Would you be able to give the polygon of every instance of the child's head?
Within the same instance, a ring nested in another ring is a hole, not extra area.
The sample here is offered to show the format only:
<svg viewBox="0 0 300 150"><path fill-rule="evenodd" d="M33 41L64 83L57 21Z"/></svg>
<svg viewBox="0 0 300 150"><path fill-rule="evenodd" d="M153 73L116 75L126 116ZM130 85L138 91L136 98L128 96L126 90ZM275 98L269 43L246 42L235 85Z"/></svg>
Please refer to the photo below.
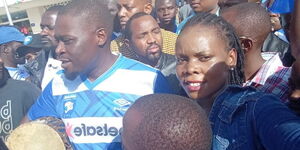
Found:
<svg viewBox="0 0 300 150"><path fill-rule="evenodd" d="M177 67L176 68L177 76L182 86L190 97L194 99L211 99L228 84L236 84L240 85L244 82L243 65L244 54L240 47L239 40L234 31L231 25L221 18L209 13L200 13L189 20L178 37L176 44Z"/></svg>
<svg viewBox="0 0 300 150"><path fill-rule="evenodd" d="M209 150L211 146L212 133L209 121L205 112L197 103L187 98L175 95L159 94L153 94L139 98L128 110L125 115L123 121L122 143L125 150Z"/></svg>

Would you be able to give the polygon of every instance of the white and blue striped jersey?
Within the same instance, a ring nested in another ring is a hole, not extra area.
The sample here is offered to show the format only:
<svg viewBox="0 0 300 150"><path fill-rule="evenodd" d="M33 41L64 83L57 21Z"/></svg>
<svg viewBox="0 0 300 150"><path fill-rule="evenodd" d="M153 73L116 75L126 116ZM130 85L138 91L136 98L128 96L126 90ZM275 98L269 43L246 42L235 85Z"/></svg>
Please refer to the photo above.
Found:
<svg viewBox="0 0 300 150"><path fill-rule="evenodd" d="M138 98L142 96L154 93L172 93L166 80L160 71L136 61L124 57L121 55L110 69L93 82L91 82L84 76L78 76L76 79L71 81L65 78L64 74L55 77L45 89L35 104L29 109L28 118L31 120L46 116L51 116L60 118L64 121L66 128L66 132L75 149L120 149L120 140L119 136L122 125L122 118L126 111L134 102Z"/></svg>

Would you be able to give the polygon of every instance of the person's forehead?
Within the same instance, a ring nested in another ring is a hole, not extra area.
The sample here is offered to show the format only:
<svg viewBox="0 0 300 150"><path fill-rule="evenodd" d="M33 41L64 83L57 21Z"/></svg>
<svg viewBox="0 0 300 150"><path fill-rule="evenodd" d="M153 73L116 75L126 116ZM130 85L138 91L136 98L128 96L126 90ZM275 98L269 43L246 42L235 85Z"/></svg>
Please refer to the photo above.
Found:
<svg viewBox="0 0 300 150"><path fill-rule="evenodd" d="M137 5L143 3L140 1L145 1L143 0L118 0L118 3L122 5Z"/></svg>
<svg viewBox="0 0 300 150"><path fill-rule="evenodd" d="M55 36L59 35L63 35L66 32L68 32L72 30L82 30L86 28L77 28L76 26L82 21L80 17L76 17L69 15L59 15L57 18L56 22L55 31Z"/></svg>
<svg viewBox="0 0 300 150"><path fill-rule="evenodd" d="M156 21L152 16L148 15L144 16L143 16L133 20L131 24L131 29L133 29L132 31L133 35L134 33L139 34L139 33L144 32L150 29L152 29L158 27L159 27L159 26Z"/></svg>
<svg viewBox="0 0 300 150"><path fill-rule="evenodd" d="M18 47L23 45L21 42L13 41L9 44L15 47Z"/></svg>
<svg viewBox="0 0 300 150"><path fill-rule="evenodd" d="M57 12L51 11L47 11L49 12L46 12L42 15L41 24L46 24L44 25L50 24L51 25L55 23L57 16Z"/></svg>
<svg viewBox="0 0 300 150"><path fill-rule="evenodd" d="M160 0L159 2L158 0L157 7L170 6L176 6L176 4L175 0Z"/></svg>

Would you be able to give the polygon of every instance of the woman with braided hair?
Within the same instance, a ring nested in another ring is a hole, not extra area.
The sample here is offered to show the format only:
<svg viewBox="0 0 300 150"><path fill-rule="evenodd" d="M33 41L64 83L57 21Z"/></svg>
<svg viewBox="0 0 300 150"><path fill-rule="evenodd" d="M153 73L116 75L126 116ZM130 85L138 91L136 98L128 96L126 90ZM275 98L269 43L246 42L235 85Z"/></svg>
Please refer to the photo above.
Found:
<svg viewBox="0 0 300 150"><path fill-rule="evenodd" d="M221 18L209 13L200 13L195 16L186 24L178 37L175 49L177 60L176 72L182 86L190 98L196 100L206 111L212 126L213 136L213 149L219 150L228 149L258 150L262 149L281 150L286 150L299 149L300 145L300 120L285 106L275 96L259 92L251 87L243 87L239 86L244 82L244 75L243 71L244 63L244 55L240 45L239 40L234 31L233 27Z"/></svg>

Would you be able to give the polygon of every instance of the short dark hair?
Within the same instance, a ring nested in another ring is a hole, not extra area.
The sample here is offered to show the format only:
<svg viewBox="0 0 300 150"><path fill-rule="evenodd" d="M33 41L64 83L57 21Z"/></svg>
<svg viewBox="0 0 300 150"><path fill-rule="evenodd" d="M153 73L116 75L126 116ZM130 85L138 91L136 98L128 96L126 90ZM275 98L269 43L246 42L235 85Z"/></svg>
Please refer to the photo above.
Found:
<svg viewBox="0 0 300 150"><path fill-rule="evenodd" d="M131 27L131 23L132 25L133 20L137 19L143 16L152 16L144 12L140 12L135 14L127 21L127 22L126 24L124 33L125 39L131 40L132 34Z"/></svg>
<svg viewBox="0 0 300 150"><path fill-rule="evenodd" d="M66 14L71 15L75 17L80 17L84 20L82 20L86 25L87 26L82 28L87 28L96 27L94 28L105 27L107 31L108 30L109 30L108 34L112 34L113 24L113 20L114 16L111 12L109 8L110 1L108 0L74 0L67 4L61 11L60 10L58 15L64 15Z"/></svg>
<svg viewBox="0 0 300 150"><path fill-rule="evenodd" d="M155 3L155 8L157 8L159 4L162 4L160 3L167 0L156 0ZM175 5L177 8L177 4L176 0L171 0Z"/></svg>
<svg viewBox="0 0 300 150"><path fill-rule="evenodd" d="M234 11L235 17L236 22L235 20L233 23L229 22L235 27L235 29L239 35L241 33L240 32L244 34L250 35L251 37L259 42L258 44L262 45L265 40L270 32L271 32L271 21L270 16L266 9L260 5L256 3L252 3L248 2L250 3L243 3L236 5L235 5L224 10L222 13L224 13L228 11Z"/></svg>
<svg viewBox="0 0 300 150"><path fill-rule="evenodd" d="M129 122L130 113L137 113L141 116L141 120L136 127L131 130L129 139L136 148L146 150L163 150L161 149L170 150L208 150L211 148L212 130L205 111L196 102L190 99L176 95L164 94L153 94L139 98L129 109L126 113L123 120L124 126L123 125L124 130L123 137L127 137L125 130L129 127L125 125Z"/></svg>
<svg viewBox="0 0 300 150"><path fill-rule="evenodd" d="M227 49L230 50L235 47L237 54L237 63L234 70L230 70L229 83L230 84L234 84L241 85L243 84L245 80L244 73L244 52L241 47L239 39L235 32L234 28L222 18L210 13L205 12L201 12L196 15L189 20L185 25L182 30L181 33L185 30L190 27L193 27L199 25L203 25L208 27L215 28L217 32L220 36L217 36L226 42L227 44Z"/></svg>

